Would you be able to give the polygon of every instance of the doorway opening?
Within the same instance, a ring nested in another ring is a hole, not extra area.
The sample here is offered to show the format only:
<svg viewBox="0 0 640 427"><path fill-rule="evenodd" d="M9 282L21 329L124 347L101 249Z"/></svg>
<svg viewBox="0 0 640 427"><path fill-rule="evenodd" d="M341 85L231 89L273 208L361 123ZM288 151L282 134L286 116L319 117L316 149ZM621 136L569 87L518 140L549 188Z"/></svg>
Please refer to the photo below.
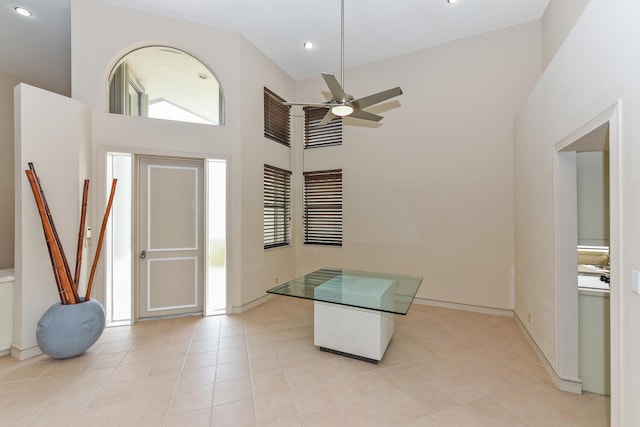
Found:
<svg viewBox="0 0 640 427"><path fill-rule="evenodd" d="M148 231L148 224L141 225L139 219L133 215L140 216L139 208L133 209L140 201L140 191L134 191L135 177L139 175L139 157L130 153L109 153L105 154L107 159L106 176L109 183L113 177L118 179L118 191L114 200L105 243L106 281L106 291L105 306L108 324L113 326L133 323L140 317L142 304L152 310L145 314L154 313L155 308L162 307L180 311L179 306L189 306L188 311L195 309L205 315L223 314L227 312L227 214L227 161L223 159L212 159L196 160L203 168L200 190L193 186L193 192L202 192L199 203L201 208L202 225L191 223L190 232L186 230L173 236L162 236L150 244L157 246L156 259L152 260L145 245L150 243L146 236L144 243L139 240L141 227ZM203 284L203 292L199 296L191 285L187 286L191 295L165 293L166 284L161 284L149 274L144 281L140 279L140 262L156 271L155 278L176 275L175 279L185 283L187 275L194 284L199 279ZM152 169L159 180L176 181L170 175L177 174L176 178L186 184L192 183L198 173L191 167L160 166ZM182 249L162 239L167 238L182 241L187 234L191 236ZM182 251L195 248L203 253L200 257ZM176 161L186 160L194 162L194 159L172 159ZM159 292L152 296L155 285ZM174 217L171 213L166 219L170 221ZM182 226L191 221L184 219ZM156 219L162 215L150 216ZM168 158L155 158L165 160L172 160ZM177 193L181 193L181 183ZM155 195L163 195L161 190ZM158 205L158 209L167 210ZM197 221L196 214L192 220Z"/></svg>
<svg viewBox="0 0 640 427"><path fill-rule="evenodd" d="M556 328L557 369L561 389L578 393L584 390L606 395L616 388L618 367L616 362L618 337L618 259L618 160L617 119L617 104L555 146L556 174ZM594 269L593 274L585 274L586 269ZM608 282L600 279L600 272L605 279L605 269ZM612 407L616 398L612 395Z"/></svg>

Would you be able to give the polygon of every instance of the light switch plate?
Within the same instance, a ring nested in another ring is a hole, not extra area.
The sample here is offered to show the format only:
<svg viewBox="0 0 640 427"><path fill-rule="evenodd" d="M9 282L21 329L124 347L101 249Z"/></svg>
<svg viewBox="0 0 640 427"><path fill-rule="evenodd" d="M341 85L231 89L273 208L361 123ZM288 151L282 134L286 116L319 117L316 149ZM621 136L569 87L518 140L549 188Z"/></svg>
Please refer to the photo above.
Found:
<svg viewBox="0 0 640 427"><path fill-rule="evenodd" d="M640 294L640 272L633 270L631 270L631 290L636 293Z"/></svg>

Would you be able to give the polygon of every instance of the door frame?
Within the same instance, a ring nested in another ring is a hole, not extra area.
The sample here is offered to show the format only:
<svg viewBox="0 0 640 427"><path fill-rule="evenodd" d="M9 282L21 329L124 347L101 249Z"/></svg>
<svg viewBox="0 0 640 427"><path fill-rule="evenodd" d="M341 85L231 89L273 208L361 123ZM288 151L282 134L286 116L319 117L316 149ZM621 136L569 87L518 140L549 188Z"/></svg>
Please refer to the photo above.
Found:
<svg viewBox="0 0 640 427"><path fill-rule="evenodd" d="M107 195L106 185L106 161L108 153L124 153L132 156L132 166L131 217L132 224L131 231L131 284L131 305L130 324L134 324L139 320L137 307L139 302L136 290L139 285L138 257L141 249L137 240L138 230L138 203L139 197L137 186L139 172L136 163L138 157L165 157L183 159L202 160L205 164L204 200L205 206L205 217L207 216L208 196L208 171L206 167L207 160L224 160L226 164L226 250L227 255L226 262L226 313L231 315L232 311L234 272L234 265L232 236L233 220L231 215L234 196L232 190L232 161L230 155L220 155L212 153L183 152L119 146L101 145L97 147L98 161L96 166L94 179L98 184L94 193L96 198L106 199ZM105 268L97 277L94 295L100 295L104 302L107 288ZM205 274L204 297L206 302L208 284ZM205 260L208 259L209 253L207 244L205 244ZM205 234L209 234L208 221L205 221ZM208 313L205 304L204 316L221 313Z"/></svg>
<svg viewBox="0 0 640 427"><path fill-rule="evenodd" d="M620 106L619 102L607 109L554 146L555 174L555 220L556 334L556 370L560 383L560 389L564 385L568 386L567 391L581 392L581 382L579 378L578 325L578 291L576 274L577 268L576 256L577 246L577 207L576 170L576 150L582 151L578 140L603 125L608 124L610 232L610 360L611 422L619 419L621 402L622 380L620 373L623 335L620 334L621 320L623 313L620 271L622 255L621 228L622 224L620 200L621 165L620 150ZM579 390L571 388L579 385Z"/></svg>

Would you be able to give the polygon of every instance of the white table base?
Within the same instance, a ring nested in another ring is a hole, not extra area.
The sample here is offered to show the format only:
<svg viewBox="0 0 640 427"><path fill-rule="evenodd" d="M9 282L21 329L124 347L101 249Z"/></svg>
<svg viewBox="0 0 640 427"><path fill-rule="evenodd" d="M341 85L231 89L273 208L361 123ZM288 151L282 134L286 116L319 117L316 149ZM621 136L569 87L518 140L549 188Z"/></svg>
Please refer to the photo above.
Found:
<svg viewBox="0 0 640 427"><path fill-rule="evenodd" d="M323 302L314 301L314 344L322 349L339 353L376 363L381 360L389 343L394 331L394 314Z"/></svg>

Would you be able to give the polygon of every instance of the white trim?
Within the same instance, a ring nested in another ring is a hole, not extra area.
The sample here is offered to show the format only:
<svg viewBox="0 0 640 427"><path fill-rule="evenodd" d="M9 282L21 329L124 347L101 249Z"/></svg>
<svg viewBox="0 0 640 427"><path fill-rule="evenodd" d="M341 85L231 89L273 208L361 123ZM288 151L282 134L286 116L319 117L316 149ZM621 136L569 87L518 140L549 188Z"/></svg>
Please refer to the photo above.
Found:
<svg viewBox="0 0 640 427"><path fill-rule="evenodd" d="M576 394L582 394L582 381L578 378L561 378L551 364L529 333L516 313L514 313L514 318L516 323L523 333L523 334L527 341L538 357L554 385L561 391L570 392Z"/></svg>
<svg viewBox="0 0 640 427"><path fill-rule="evenodd" d="M35 346L24 349L21 350L14 345L12 345L10 351L12 357L18 360L23 360L37 356L43 353L38 346Z"/></svg>
<svg viewBox="0 0 640 427"><path fill-rule="evenodd" d="M415 297L414 302L415 304L431 306L472 312L484 314L508 317L514 317L514 313L513 309L506 309L480 306L471 304L450 302L430 299L425 298Z"/></svg>
<svg viewBox="0 0 640 427"><path fill-rule="evenodd" d="M612 107L611 117L609 119L609 174L610 192L609 196L610 210L610 350L610 375L611 415L610 422L613 427L622 423L621 418L626 403L624 390L625 386L625 377L621 374L625 371L624 349L624 321L623 286L627 287L622 273L623 247L623 212L622 201L623 181L622 177L623 169L622 154L621 119L621 100Z"/></svg>
<svg viewBox="0 0 640 427"><path fill-rule="evenodd" d="M149 253L166 252L170 252L191 251L196 251L198 250L197 246L196 248L172 248L154 249L150 249L146 251L147 255Z"/></svg>
<svg viewBox="0 0 640 427"><path fill-rule="evenodd" d="M266 294L247 303L237 306L232 306L231 314L240 314L250 310L270 300L275 295L270 294Z"/></svg>

